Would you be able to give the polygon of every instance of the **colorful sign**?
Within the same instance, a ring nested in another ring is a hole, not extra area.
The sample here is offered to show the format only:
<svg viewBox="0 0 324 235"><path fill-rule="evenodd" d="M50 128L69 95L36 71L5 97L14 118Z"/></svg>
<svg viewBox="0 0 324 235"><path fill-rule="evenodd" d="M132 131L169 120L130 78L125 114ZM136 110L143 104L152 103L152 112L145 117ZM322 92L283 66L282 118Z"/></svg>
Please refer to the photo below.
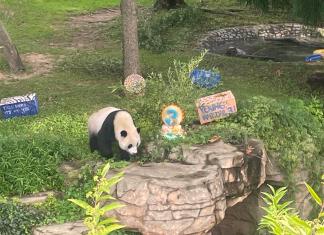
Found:
<svg viewBox="0 0 324 235"><path fill-rule="evenodd" d="M232 113L236 113L237 111L236 103L235 98L231 91L224 91L226 92L219 93L209 96L201 98L196 101L196 105L198 114L200 121L201 124L203 124L211 122L218 119L224 118L228 116Z"/></svg>
<svg viewBox="0 0 324 235"><path fill-rule="evenodd" d="M23 116L36 115L38 112L38 99L35 93L31 94L30 94L23 96L18 96L6 98L0 100L0 116L1 116L6 119L16 117Z"/></svg>
<svg viewBox="0 0 324 235"><path fill-rule="evenodd" d="M183 137L184 133L184 131L180 125L184 118L184 113L182 109L178 106L174 104L172 104L163 108L162 113L161 111L162 122L164 123L162 126L161 132L164 137L170 140L175 139L179 137Z"/></svg>

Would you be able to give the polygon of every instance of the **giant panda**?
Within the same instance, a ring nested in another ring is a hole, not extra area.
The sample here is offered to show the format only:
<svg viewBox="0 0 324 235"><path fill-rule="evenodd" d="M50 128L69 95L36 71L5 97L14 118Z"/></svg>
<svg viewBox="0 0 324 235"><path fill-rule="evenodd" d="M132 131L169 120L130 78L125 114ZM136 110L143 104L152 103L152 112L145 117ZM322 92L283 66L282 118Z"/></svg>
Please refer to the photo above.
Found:
<svg viewBox="0 0 324 235"><path fill-rule="evenodd" d="M104 157L110 157L113 152L112 146L114 142L117 142L121 153L121 158L124 160L129 160L131 155L133 155L137 153L139 145L141 144L140 129L135 127L133 120L131 116L127 111L113 107L107 107L99 110L90 115L88 121L89 143L91 152L94 152L96 150Z"/></svg>

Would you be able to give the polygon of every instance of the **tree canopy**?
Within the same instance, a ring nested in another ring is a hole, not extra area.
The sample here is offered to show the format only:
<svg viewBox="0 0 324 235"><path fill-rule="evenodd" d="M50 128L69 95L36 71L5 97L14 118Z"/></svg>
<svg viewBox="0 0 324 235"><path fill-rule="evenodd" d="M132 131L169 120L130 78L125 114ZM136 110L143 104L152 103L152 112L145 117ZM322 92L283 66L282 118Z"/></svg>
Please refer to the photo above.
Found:
<svg viewBox="0 0 324 235"><path fill-rule="evenodd" d="M290 13L294 14L296 16L302 18L305 23L313 25L324 25L324 0L240 0L248 5L252 5L257 7L266 12L272 9L281 9L285 10Z"/></svg>

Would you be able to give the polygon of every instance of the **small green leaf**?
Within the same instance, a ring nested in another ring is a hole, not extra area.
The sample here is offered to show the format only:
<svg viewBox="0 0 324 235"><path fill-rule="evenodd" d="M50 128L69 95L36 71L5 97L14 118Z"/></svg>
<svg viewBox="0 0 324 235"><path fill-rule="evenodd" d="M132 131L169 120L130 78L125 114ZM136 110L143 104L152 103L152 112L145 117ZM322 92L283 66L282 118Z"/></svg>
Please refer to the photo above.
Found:
<svg viewBox="0 0 324 235"><path fill-rule="evenodd" d="M97 224L100 225L105 225L113 223L117 223L120 221L114 218L109 218L107 219L106 219L102 221L99 223Z"/></svg>
<svg viewBox="0 0 324 235"><path fill-rule="evenodd" d="M318 217L320 218L324 217L324 212L321 212Z"/></svg>
<svg viewBox="0 0 324 235"><path fill-rule="evenodd" d="M109 195L104 195L106 196L102 196L97 200L100 201L115 200L117 200L115 198Z"/></svg>
<svg viewBox="0 0 324 235"><path fill-rule="evenodd" d="M303 220L302 220L296 216L292 216L294 217L290 217L291 221L302 228L305 231L307 231L307 233L310 233L312 229L310 225Z"/></svg>
<svg viewBox="0 0 324 235"><path fill-rule="evenodd" d="M110 168L110 166L109 161L104 167L101 174L101 177L105 177L108 172Z"/></svg>
<svg viewBox="0 0 324 235"><path fill-rule="evenodd" d="M318 204L321 206L322 206L322 201L315 191L314 191L312 187L305 182L304 184L306 185L307 189L313 198L316 202Z"/></svg>
<svg viewBox="0 0 324 235"><path fill-rule="evenodd" d="M104 213L108 211L123 207L126 206L117 202L112 202L114 203L111 203L101 208L100 210Z"/></svg>
<svg viewBox="0 0 324 235"><path fill-rule="evenodd" d="M82 208L88 210L93 208L87 203L81 200L73 199L68 199L68 200L81 207Z"/></svg>
<svg viewBox="0 0 324 235"><path fill-rule="evenodd" d="M324 235L324 226L322 226L316 230L315 235Z"/></svg>

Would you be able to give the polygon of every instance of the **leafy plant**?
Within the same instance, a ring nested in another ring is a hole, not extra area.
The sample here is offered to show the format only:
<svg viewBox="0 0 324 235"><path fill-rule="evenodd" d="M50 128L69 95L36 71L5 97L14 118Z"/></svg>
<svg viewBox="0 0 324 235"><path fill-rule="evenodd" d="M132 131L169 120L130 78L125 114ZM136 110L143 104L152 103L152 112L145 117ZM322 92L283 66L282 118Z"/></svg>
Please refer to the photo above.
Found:
<svg viewBox="0 0 324 235"><path fill-rule="evenodd" d="M311 113L305 102L297 99L290 99L284 102L279 103L274 99L258 96L250 99L239 104L238 113L232 120L245 128L249 136L254 136L261 139L265 142L267 149L270 153L276 159L287 174L290 180L293 180L292 174L296 168L301 166L308 167L313 169L312 173L319 172L318 162L323 162L323 158L321 152L324 135L323 127L324 123Z"/></svg>
<svg viewBox="0 0 324 235"><path fill-rule="evenodd" d="M287 192L286 186L275 190L270 184L269 186L272 193L261 193L264 195L263 199L268 206L262 208L267 212L262 218L259 225L259 230L264 229L268 230L271 234L280 235L288 235L292 234L301 235L319 235L324 233L324 212L323 214L324 205L323 201L313 189L312 187L305 183L307 189L316 203L320 206L320 211L317 218L311 221L301 219L298 214L294 209L289 207L292 201L288 201L280 204L280 202Z"/></svg>
<svg viewBox="0 0 324 235"><path fill-rule="evenodd" d="M141 126L142 134L145 138L150 139L155 138L159 131L160 118L160 113L163 106L172 103L177 103L186 111L186 120L192 120L196 118L196 113L192 107L194 99L199 97L213 90L198 89L193 85L189 77L192 70L198 66L206 54L206 50L199 55L186 62L174 61L172 69L171 67L166 74L156 73L151 73L146 81L146 87L145 96L132 97L132 102L124 103L124 106L132 113L134 113L134 118L136 119L137 125Z"/></svg>
<svg viewBox="0 0 324 235"><path fill-rule="evenodd" d="M324 6L323 1L319 0L283 0L279 1L275 0L241 0L239 1L245 3L248 5L252 5L266 12L271 8L276 9L282 9L294 14L297 18L298 17L302 18L304 22L310 24L315 25L319 25L322 23Z"/></svg>
<svg viewBox="0 0 324 235"><path fill-rule="evenodd" d="M148 49L156 52L160 52L164 51L170 47L170 41L168 44L166 34L169 29L178 26L182 26L186 25L191 27L194 25L198 25L204 20L204 16L203 12L199 9L194 8L190 7L185 7L187 8L172 9L166 12L152 14L150 17L146 16L140 23L139 30L139 43L142 48Z"/></svg>
<svg viewBox="0 0 324 235"><path fill-rule="evenodd" d="M125 226L118 224L118 220L111 218L102 219L102 216L109 211L122 207L124 206L120 203L114 202L107 204L103 204L108 201L115 200L110 194L110 190L112 186L119 182L122 179L123 173L122 171L109 179L105 178L111 165L108 162L104 167L99 175L94 176L94 180L97 184L93 189L93 190L87 193L86 197L90 199L91 203L89 204L83 200L73 199L68 200L72 202L85 210L87 216L84 220L84 224L86 225L89 230L88 235L104 235L108 234L113 231L117 230Z"/></svg>
<svg viewBox="0 0 324 235"><path fill-rule="evenodd" d="M3 198L0 202L0 235L27 235L31 234L32 229L34 226L42 224L42 223L46 217L46 212L37 209L30 206L23 205L13 201L14 200L8 200Z"/></svg>
<svg viewBox="0 0 324 235"><path fill-rule="evenodd" d="M311 100L307 106L308 111L317 118L318 118L318 120L324 123L324 106L322 102L318 98L314 96Z"/></svg>

